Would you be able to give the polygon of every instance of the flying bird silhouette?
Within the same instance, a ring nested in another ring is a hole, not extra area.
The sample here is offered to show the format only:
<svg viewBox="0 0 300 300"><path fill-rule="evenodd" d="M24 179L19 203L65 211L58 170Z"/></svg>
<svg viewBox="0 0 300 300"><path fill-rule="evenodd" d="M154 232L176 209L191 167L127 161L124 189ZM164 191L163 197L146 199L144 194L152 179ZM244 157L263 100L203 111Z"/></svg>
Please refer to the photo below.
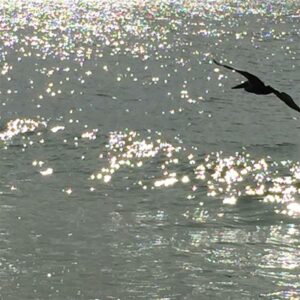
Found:
<svg viewBox="0 0 300 300"><path fill-rule="evenodd" d="M267 86L257 77L256 76L245 71L239 70L229 66L220 63L213 59L213 62L219 66L221 66L231 70L233 70L239 73L248 79L248 81L246 81L236 86L232 87L232 89L238 89L243 88L248 92L260 95L265 95L273 93L274 94L287 105L291 108L299 112L300 112L300 108L289 95L283 92L280 92L268 85Z"/></svg>

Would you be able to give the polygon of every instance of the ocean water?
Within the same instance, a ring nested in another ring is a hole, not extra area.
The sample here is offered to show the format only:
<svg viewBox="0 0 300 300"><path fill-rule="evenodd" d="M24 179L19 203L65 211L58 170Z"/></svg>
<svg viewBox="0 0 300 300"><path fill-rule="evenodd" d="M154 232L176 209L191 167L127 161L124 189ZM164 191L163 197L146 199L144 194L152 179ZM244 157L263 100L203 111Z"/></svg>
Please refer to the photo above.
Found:
<svg viewBox="0 0 300 300"><path fill-rule="evenodd" d="M1 155L0 194L0 299L299 299L300 290L300 115L273 95L259 96L230 88L244 80L241 75L213 64L212 59L255 74L278 90L286 92L300 105L300 1L169 1L165 0L149 1L16 1L0 2L0 84L1 116L0 147Z"/></svg>

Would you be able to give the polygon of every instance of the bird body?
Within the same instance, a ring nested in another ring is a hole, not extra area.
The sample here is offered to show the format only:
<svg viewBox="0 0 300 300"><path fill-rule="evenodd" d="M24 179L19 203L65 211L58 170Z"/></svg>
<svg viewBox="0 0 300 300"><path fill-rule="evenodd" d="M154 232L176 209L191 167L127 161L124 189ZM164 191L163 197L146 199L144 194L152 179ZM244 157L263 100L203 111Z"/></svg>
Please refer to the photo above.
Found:
<svg viewBox="0 0 300 300"><path fill-rule="evenodd" d="M232 87L232 89L237 89L244 88L247 92L252 93L259 95L265 95L269 94L274 93L274 89L270 86L260 85L256 85L254 86L248 81L244 82L243 83L236 86Z"/></svg>
<svg viewBox="0 0 300 300"><path fill-rule="evenodd" d="M283 92L280 92L268 85L265 85L259 78L252 74L245 71L240 70L233 68L233 67L222 64L213 59L213 62L218 65L237 72L247 78L248 80L236 86L232 87L232 89L244 89L245 91L259 95L263 95L274 94L287 105L291 108L299 112L300 112L300 108L289 95Z"/></svg>

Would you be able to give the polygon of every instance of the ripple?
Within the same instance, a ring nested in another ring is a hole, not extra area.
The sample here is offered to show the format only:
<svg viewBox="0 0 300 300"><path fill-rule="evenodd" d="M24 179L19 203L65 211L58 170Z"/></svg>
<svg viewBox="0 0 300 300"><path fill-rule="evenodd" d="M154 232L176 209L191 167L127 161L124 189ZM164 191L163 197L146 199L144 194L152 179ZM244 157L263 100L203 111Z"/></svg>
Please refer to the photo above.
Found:
<svg viewBox="0 0 300 300"><path fill-rule="evenodd" d="M0 133L0 140L5 141L11 140L14 137L19 135L37 132L42 130L46 128L47 126L46 122L42 121L25 118L22 119L18 118L17 119L11 120L7 123L5 129L3 129Z"/></svg>
<svg viewBox="0 0 300 300"><path fill-rule="evenodd" d="M190 199L197 198L197 193L202 191L204 186L208 197L221 200L224 205L236 205L241 199L246 198L250 201L259 201L273 205L276 213L297 217L300 213L300 162L285 161L277 162L269 158L253 159L249 153L237 153L231 156L226 156L221 152L216 152L205 155L203 159L196 159L197 154L181 146L176 146L164 140L161 133L155 133L144 138L138 132L130 131L126 132L111 132L105 153L101 153L99 157L104 163L105 167L91 175L90 180L99 180L107 184L111 182L117 174L123 169L137 170L142 169L142 176L131 183L143 189L165 189L181 185L188 186L190 191L186 197ZM187 165L189 166L188 171L185 170Z"/></svg>

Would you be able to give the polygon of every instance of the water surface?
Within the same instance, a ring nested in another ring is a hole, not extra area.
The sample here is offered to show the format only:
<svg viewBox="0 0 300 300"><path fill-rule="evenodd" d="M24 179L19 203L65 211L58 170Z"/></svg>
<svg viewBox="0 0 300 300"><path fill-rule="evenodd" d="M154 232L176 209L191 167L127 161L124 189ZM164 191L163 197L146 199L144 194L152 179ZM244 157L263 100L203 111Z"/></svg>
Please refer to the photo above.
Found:
<svg viewBox="0 0 300 300"><path fill-rule="evenodd" d="M18 1L0 4L1 134L1 198L0 203L1 281L0 296L4 299L262 299L288 299L299 296L300 174L300 129L299 116L273 95L257 96L230 88L243 80L240 75L213 65L212 58L256 74L267 83L290 94L299 105L299 3L295 1L264 1L254 4L250 1L138 1L120 2L92 1Z"/></svg>

